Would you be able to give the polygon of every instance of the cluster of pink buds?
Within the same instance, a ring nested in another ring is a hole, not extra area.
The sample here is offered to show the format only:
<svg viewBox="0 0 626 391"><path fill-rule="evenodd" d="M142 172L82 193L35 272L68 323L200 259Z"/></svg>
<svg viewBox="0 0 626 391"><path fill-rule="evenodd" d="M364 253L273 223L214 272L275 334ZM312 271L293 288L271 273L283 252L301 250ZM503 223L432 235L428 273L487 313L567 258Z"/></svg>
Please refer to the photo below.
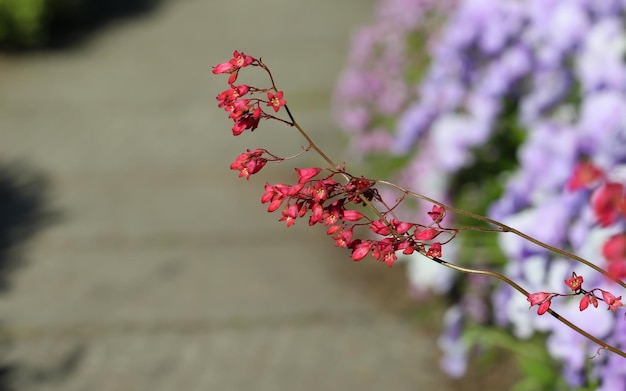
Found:
<svg viewBox="0 0 626 391"><path fill-rule="evenodd" d="M252 131L258 127L259 123L262 118L277 118L264 112L261 107L261 102L272 108L274 112L278 112L281 106L285 106L286 102L283 98L283 92L276 90L275 86L267 89L258 89L244 84L240 85L235 85L240 70L245 67L250 66L260 67L268 71L266 67L260 59L256 59L241 52L235 51L231 60L227 62L221 63L214 67L212 71L215 74L230 74L228 82L230 88L222 92L217 96L218 106L228 112L230 117L235 123L232 129L233 135L239 135L249 128ZM256 97L255 94L266 94L267 99Z"/></svg>
<svg viewBox="0 0 626 391"><path fill-rule="evenodd" d="M280 221L284 221L288 227L293 225L297 219L309 215L308 225L320 223L327 227L327 234L333 237L336 245L350 250L353 261L360 261L369 254L378 260L391 266L397 258L396 253L410 254L416 251L434 259L442 255L442 242L435 239L443 232L448 232L451 236L448 241L456 235L456 230L443 228L440 224L445 214L444 208L436 205L428 213L433 223L426 225L404 222L395 218L390 208L374 208L373 202L385 205L375 187L375 181L353 177L342 168L313 168L297 169L298 183L294 185L282 184L266 184L262 202L269 203L268 211L273 212L282 208ZM235 123L232 130L235 137L248 128L252 131L258 127L260 119L275 119L296 127L295 121L289 122L264 112L262 108L262 102L277 112L284 106L290 118L283 92L277 90L269 70L261 60L235 51L231 60L213 67L213 74L229 74L229 88L217 96L218 106L226 110ZM239 176L248 179L263 168L268 161L280 161L288 159L273 155L264 149L248 150L231 163L230 169L239 171ZM270 88L261 88L245 85L235 85L240 69L250 66L259 67L266 71L272 84ZM355 238L355 229L361 227L383 238ZM375 217L368 217L361 211L368 208ZM259 93L266 94L266 99L254 95Z"/></svg>
<svg viewBox="0 0 626 391"><path fill-rule="evenodd" d="M374 186L375 182L362 178L350 177L345 171L317 168L296 169L299 183L293 185L281 184L271 185L266 183L265 192L261 199L262 203L269 203L268 211L273 212L282 207L282 216L278 221L284 221L288 227L294 224L296 219L309 215L308 224L311 226L320 223L327 227L326 233L334 238L336 246L351 249L351 256L354 261L360 261L370 253L374 258L391 266L397 258L396 252L401 250L403 254L410 254L417 251L432 257L441 257L442 243L432 241L443 232L449 231L439 225L443 214L443 209L436 205L430 213L433 223L429 226L401 221L394 218L388 219L384 216L368 217L356 208L362 208L375 201L382 202L379 194ZM365 227L383 238L377 239L354 238L356 227ZM335 175L348 179L346 184L342 184L334 179ZM328 174L320 176L324 172Z"/></svg>
<svg viewBox="0 0 626 391"><path fill-rule="evenodd" d="M564 281L566 285L570 288L573 293L569 294L563 294L544 292L530 293L527 298L531 306L538 305L537 313L541 315L548 311L551 305L551 301L554 297L561 296L571 296L582 295L579 305L580 311L584 311L590 304L597 308L598 306L598 300L604 301L608 306L608 308L616 312L617 308L623 306L622 297L616 297L610 292L597 288L587 291L582 288L583 280L583 276L579 276L572 272L572 276ZM601 297L595 295L599 290Z"/></svg>

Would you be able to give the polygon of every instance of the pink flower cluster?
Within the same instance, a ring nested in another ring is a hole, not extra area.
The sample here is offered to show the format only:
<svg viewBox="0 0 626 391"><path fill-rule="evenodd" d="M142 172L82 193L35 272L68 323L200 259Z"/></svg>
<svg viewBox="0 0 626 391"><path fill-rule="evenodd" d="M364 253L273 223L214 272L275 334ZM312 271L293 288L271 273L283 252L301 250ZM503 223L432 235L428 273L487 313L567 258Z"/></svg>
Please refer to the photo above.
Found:
<svg viewBox="0 0 626 391"><path fill-rule="evenodd" d="M232 129L234 136L239 135L249 128L252 131L258 127L261 118L267 118L275 118L261 110L261 102L265 103L275 111L273 112L278 112L281 107L286 105L282 91L271 92L272 89L259 89L245 85L234 85L239 73L240 69L249 66L259 66L265 69L265 65L259 60L245 54L241 52L235 51L231 60L227 62L221 63L214 67L212 72L215 74L230 74L228 81L230 88L220 93L216 98L219 102L218 107L222 108L229 113L229 116L235 123ZM253 94L256 93L267 93L267 100L259 98L243 98L248 94Z"/></svg>
<svg viewBox="0 0 626 391"><path fill-rule="evenodd" d="M442 242L430 242L448 229L438 226L444 213L442 208L434 205L432 214L433 224L429 226L401 221L394 218L388 219L383 215L371 218L353 207L362 208L374 201L382 202L374 182L363 178L352 177L344 171L318 168L296 169L299 182L295 185L279 184L274 185L266 184L265 193L261 199L262 203L269 203L268 212L273 212L282 207L282 216L278 221L284 221L288 227L293 225L296 219L309 215L308 225L312 226L319 223L328 227L326 233L332 235L336 246L351 249L351 256L354 261L360 261L370 253L374 258L391 266L397 258L396 251L408 254L418 251L430 257L441 257ZM358 227L366 227L374 233L383 237L382 239L366 239L354 238L354 230ZM350 179L343 185L334 179L335 175ZM318 178L321 172L329 173Z"/></svg>
<svg viewBox="0 0 626 391"><path fill-rule="evenodd" d="M573 273L571 277L565 280L565 284L572 290L573 294L567 294L567 295L555 293L544 292L530 293L527 298L531 306L538 305L537 315L542 315L547 312L551 305L551 301L554 297L563 296L582 295L579 305L580 311L584 311L591 304L597 308L598 306L598 300L602 300L608 305L608 309L612 310L616 312L618 307L623 306L622 297L616 297L611 293L602 289L597 288L587 291L582 288L583 280L583 276L579 276ZM602 298L597 297L595 292L600 291Z"/></svg>
<svg viewBox="0 0 626 391"><path fill-rule="evenodd" d="M320 223L327 227L327 232L335 241L335 245L350 249L353 261L360 261L370 253L374 258L391 266L397 258L396 253L410 254L416 251L434 259L442 256L442 246L453 238L458 230L440 226L445 214L444 208L436 205L428 213L432 221L431 225L403 222L394 217L393 208L388 208L375 187L375 181L354 177L341 168L296 168L298 183L294 185L280 183L274 185L266 184L264 194L261 199L262 203L269 203L268 213L282 209L280 220L289 227L295 224L296 219L309 215L308 224L312 226ZM229 88L217 96L218 106L225 109L234 122L233 135L238 136L246 129L255 130L261 118L278 120L293 126L297 126L288 110L289 122L264 112L260 103L265 103L277 113L286 103L283 92L276 89L270 71L262 61L235 51L231 60L213 67L213 74L230 74L228 81ZM268 161L282 161L288 159L276 156L263 149L258 148L241 153L229 167L239 172L239 176L248 179L262 169ZM248 66L256 66L266 70L272 83L272 87L264 89L246 85L234 85L240 70ZM360 227L369 230L383 238L377 239L355 238L355 229ZM444 231L451 236L445 242L435 241ZM267 93L267 100L250 96L256 93ZM364 212L368 209L374 217L368 217Z"/></svg>

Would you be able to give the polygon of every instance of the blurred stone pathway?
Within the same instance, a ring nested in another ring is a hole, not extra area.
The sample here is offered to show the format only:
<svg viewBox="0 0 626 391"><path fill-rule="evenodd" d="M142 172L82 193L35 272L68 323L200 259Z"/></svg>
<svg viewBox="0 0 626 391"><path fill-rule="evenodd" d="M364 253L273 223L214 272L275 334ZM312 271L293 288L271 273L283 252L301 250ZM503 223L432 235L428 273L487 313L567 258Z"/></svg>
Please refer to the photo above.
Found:
<svg viewBox="0 0 626 391"><path fill-rule="evenodd" d="M66 50L3 59L0 80L0 164L23 161L48 175L55 193L50 201L61 213L63 218L34 241L27 253L28 264L13 274L13 289L0 297L0 321L11 340L4 361L17 364L16 390L271 390L449 390L455 384L441 377L435 340L411 323L403 270L369 262L353 263L345 252L333 248L321 230L313 236L301 223L288 230L258 202L265 181L284 181L293 173L288 166L246 182L228 170L228 165L244 148L277 146L291 152L303 144L299 138L284 134L288 129L272 125L236 139L230 133L231 122L215 106L214 96L224 88L224 79L211 76L211 65L228 60L234 48L262 58L270 65L298 120L313 130L316 138L334 152L341 151L330 116L330 91L346 56L350 32L370 16L372 0L314 1L273 0L268 2L171 0L149 15L111 25L81 46Z"/></svg>

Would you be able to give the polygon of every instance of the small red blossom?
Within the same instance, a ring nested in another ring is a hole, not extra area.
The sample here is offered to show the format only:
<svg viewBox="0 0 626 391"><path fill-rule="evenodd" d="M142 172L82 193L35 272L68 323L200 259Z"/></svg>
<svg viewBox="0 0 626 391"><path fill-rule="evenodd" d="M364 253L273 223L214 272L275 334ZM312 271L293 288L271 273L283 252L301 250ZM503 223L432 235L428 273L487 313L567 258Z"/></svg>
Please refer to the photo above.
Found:
<svg viewBox="0 0 626 391"><path fill-rule="evenodd" d="M583 277L582 276L578 276L573 271L571 278L565 280L565 284L574 292L576 292L580 290L582 286L583 281Z"/></svg>
<svg viewBox="0 0 626 391"><path fill-rule="evenodd" d="M398 234L402 235L409 231L410 229L414 227L414 224L406 222L404 222L394 219L392 219L390 223L391 223L391 225Z"/></svg>
<svg viewBox="0 0 626 391"><path fill-rule="evenodd" d="M370 230L377 234L384 236L386 236L390 234L391 233L391 229L389 227L389 223L384 220L376 220L378 221L373 221L369 226Z"/></svg>
<svg viewBox="0 0 626 391"><path fill-rule="evenodd" d="M428 214L435 223L438 223L442 221L445 215L445 210L442 206L434 205L433 205L432 209Z"/></svg>
<svg viewBox="0 0 626 391"><path fill-rule="evenodd" d="M431 244L426 254L428 257L437 258L442 256L442 245L438 242L434 242L436 243Z"/></svg>
<svg viewBox="0 0 626 391"><path fill-rule="evenodd" d="M295 219L298 217L299 209L298 205L294 203L295 204L288 205L285 207L282 213L282 217L278 220L281 221L285 221L287 226L288 227L293 226L291 225L295 224Z"/></svg>
<svg viewBox="0 0 626 391"><path fill-rule="evenodd" d="M255 60L252 56L246 55L242 52L234 51L233 56L233 57L230 61L230 62L234 67L238 68L242 68L252 64Z"/></svg>
<svg viewBox="0 0 626 391"><path fill-rule="evenodd" d="M539 315L543 315L549 308L551 304L551 300L554 294L546 292L539 292L533 293L528 295L527 299L530 303L530 307L535 305L539 305L537 313Z"/></svg>
<svg viewBox="0 0 626 391"><path fill-rule="evenodd" d="M231 162L230 169L232 170L236 170L240 171L239 177L246 177L248 180L250 176L260 171L264 167L268 160L262 157L265 150L261 149L257 149L253 151L248 149L246 153L240 154L232 164Z"/></svg>
<svg viewBox="0 0 626 391"><path fill-rule="evenodd" d="M551 304L551 300L546 300L546 301L539 305L537 312L538 315L542 315L546 312L547 312Z"/></svg>
<svg viewBox="0 0 626 391"><path fill-rule="evenodd" d="M352 251L351 258L355 261L360 261L368 255L372 248L372 241L363 241L357 238L352 244Z"/></svg>
<svg viewBox="0 0 626 391"><path fill-rule="evenodd" d="M602 295L605 302L609 307L606 309L610 309L615 312L617 311L617 307L623 306L622 301L621 303L622 296L616 297L612 294L609 292L602 290L601 291Z"/></svg>
<svg viewBox="0 0 626 391"><path fill-rule="evenodd" d="M584 311L588 307L590 303L595 307L597 308L598 306L598 301L594 294L592 293L588 293L584 295L579 304L579 309L580 311Z"/></svg>
<svg viewBox="0 0 626 391"><path fill-rule="evenodd" d="M535 293L532 293L528 295L527 299L530 303L531 307L535 305L543 303L546 300L552 296L552 294L547 292L539 292Z"/></svg>
<svg viewBox="0 0 626 391"><path fill-rule="evenodd" d="M354 222L360 220L365 217L362 213L356 210L351 210L345 209L347 210L343 210L343 213L341 218L346 221L349 221Z"/></svg>
<svg viewBox="0 0 626 391"><path fill-rule="evenodd" d="M303 169L299 168L295 168L298 178L298 183L303 184L301 183L306 183L319 174L322 170L321 168L316 168L313 167L309 168L305 168Z"/></svg>
<svg viewBox="0 0 626 391"><path fill-rule="evenodd" d="M244 132L247 128L253 131L257 128L260 121L262 111L258 105L254 111L251 111L251 108L247 111L237 115L238 119L235 120L236 122L232 129L233 135L237 136Z"/></svg>
<svg viewBox="0 0 626 391"><path fill-rule="evenodd" d="M352 229L347 229L349 230L343 230L338 233L333 239L335 239L335 245L339 247L343 247L345 248L349 247L350 244L352 240L353 233Z"/></svg>
<svg viewBox="0 0 626 391"><path fill-rule="evenodd" d="M611 276L617 279L621 279L626 278L626 234L622 233L611 236L605 243L602 248L602 252L608 264L607 270Z"/></svg>
<svg viewBox="0 0 626 391"><path fill-rule="evenodd" d="M230 73L234 72L237 69L229 62L225 62L227 63L221 63L216 66L213 67L212 72L213 74L217 74Z"/></svg>
<svg viewBox="0 0 626 391"><path fill-rule="evenodd" d="M236 81L238 74L239 69L247 66L252 64L256 61L253 57L246 55L242 52L234 51L232 59L227 62L218 64L218 65L213 67L212 72L214 74L221 74L226 73L230 74L228 81L228 83L232 85Z"/></svg>
<svg viewBox="0 0 626 391"><path fill-rule="evenodd" d="M566 185L567 190L574 191L583 188L588 188L595 184L604 177L604 172L590 162L585 160L577 164L572 175L569 179Z"/></svg>
<svg viewBox="0 0 626 391"><path fill-rule="evenodd" d="M433 228L428 228L424 230L419 232L415 232L415 238L418 240L430 240L434 238L439 235L440 232Z"/></svg>
<svg viewBox="0 0 626 391"><path fill-rule="evenodd" d="M283 98L283 91L279 91L274 94L270 92L267 93L268 98L268 102L267 106L272 107L276 113L277 112L278 112L281 106L285 106L286 102Z"/></svg>
<svg viewBox="0 0 626 391"><path fill-rule="evenodd" d="M592 193L591 200L591 204L596 218L601 226L606 227L615 223L619 217L619 215L625 213L621 210L624 196L624 187L621 183L608 182L599 187Z"/></svg>

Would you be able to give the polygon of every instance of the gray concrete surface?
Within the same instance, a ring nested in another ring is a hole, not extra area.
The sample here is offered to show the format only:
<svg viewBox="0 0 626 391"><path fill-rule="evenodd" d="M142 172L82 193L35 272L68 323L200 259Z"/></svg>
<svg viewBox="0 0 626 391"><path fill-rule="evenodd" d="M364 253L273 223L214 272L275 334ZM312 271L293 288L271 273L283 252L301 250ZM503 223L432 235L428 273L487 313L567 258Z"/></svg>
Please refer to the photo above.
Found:
<svg viewBox="0 0 626 391"><path fill-rule="evenodd" d="M271 124L235 139L230 133L231 122L216 107L214 98L225 86L224 79L210 75L211 66L228 59L235 48L262 57L271 66L296 116L332 154L342 151L330 115L330 91L343 64L351 31L370 18L373 0L291 0L253 1L171 0L147 15L114 23L72 49L0 58L0 163L23 161L45 172L53 186L52 203L64 217L40 235L25 252L29 263L12 277L13 289L0 297L0 310L4 341L11 341L4 350L3 363L16 365L14 388L23 390L447 390L459 386L441 376L434 332L420 329L412 320L403 270L369 262L353 263L343 251L333 248L321 229L313 233L302 223L288 230L259 203L265 181L286 181L292 174L291 167L277 167L246 183L227 167L244 149L261 146L291 154L303 143L286 128Z"/></svg>

